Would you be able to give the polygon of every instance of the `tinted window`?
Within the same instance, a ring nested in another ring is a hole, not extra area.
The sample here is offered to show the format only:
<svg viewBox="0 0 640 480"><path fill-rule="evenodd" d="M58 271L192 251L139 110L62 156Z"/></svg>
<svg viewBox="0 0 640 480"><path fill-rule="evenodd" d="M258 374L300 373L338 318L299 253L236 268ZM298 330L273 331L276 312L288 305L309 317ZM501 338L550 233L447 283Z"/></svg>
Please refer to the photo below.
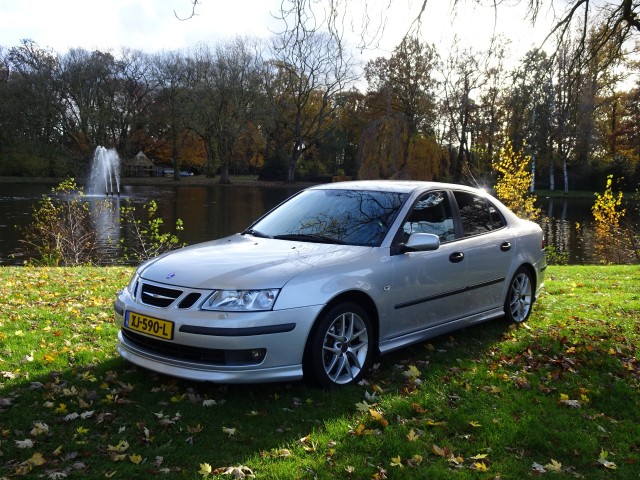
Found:
<svg viewBox="0 0 640 480"><path fill-rule="evenodd" d="M500 228L504 227L504 221L502 217L495 207L485 198L471 193L455 191L454 194L459 210L463 228L463 236L467 237L484 233Z"/></svg>
<svg viewBox="0 0 640 480"><path fill-rule="evenodd" d="M445 192L430 192L421 197L412 210L409 216L403 226L403 230L405 234L405 242L410 234L417 233L428 233L437 235L441 242L447 242L455 239L454 225L449 202L448 197Z"/></svg>
<svg viewBox="0 0 640 480"><path fill-rule="evenodd" d="M304 191L286 202L257 223L252 228L267 236L312 241L324 238L351 245L376 246L383 240L398 212L406 199L406 194L393 192L338 190L328 189Z"/></svg>

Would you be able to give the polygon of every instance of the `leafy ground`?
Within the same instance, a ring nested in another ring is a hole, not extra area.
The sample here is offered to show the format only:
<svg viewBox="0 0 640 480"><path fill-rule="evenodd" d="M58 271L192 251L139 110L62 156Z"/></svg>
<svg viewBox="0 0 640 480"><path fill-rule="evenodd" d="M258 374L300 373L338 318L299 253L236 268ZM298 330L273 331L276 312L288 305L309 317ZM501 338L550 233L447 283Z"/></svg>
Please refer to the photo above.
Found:
<svg viewBox="0 0 640 480"><path fill-rule="evenodd" d="M0 477L61 478L247 478L343 478L516 479L532 477L630 479L640 478L640 369L638 349L640 333L640 266L549 267L545 291L527 325L511 326L500 321L490 322L383 357L364 384L326 392L299 383L246 386L222 386L181 381L134 368L118 357L114 347L116 331L111 311L115 292L126 284L133 269L0 267Z"/></svg>

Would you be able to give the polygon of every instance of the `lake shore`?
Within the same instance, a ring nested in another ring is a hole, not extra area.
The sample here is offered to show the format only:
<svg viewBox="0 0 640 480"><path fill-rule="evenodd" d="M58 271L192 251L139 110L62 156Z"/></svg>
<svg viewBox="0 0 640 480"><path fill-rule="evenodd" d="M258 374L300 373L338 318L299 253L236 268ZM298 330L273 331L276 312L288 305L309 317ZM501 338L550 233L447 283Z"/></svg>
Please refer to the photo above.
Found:
<svg viewBox="0 0 640 480"><path fill-rule="evenodd" d="M296 187L300 189L318 184L318 182L299 181L291 183L280 181L268 181L260 180L254 175L237 175L231 177L231 184L225 185L219 183L220 177L209 178L204 176L198 176L182 177L177 181L170 177L122 177L121 186L152 186L156 185L189 186L237 186L283 188L289 188ZM12 183L17 184L23 184L28 183L56 185L66 179L58 177L22 177L0 176L0 184ZM594 193L590 191L571 191L567 194L562 191L538 190L534 194L541 198L593 198ZM84 185L86 179L76 178L79 184Z"/></svg>
<svg viewBox="0 0 640 480"><path fill-rule="evenodd" d="M121 186L147 186L162 185L185 186L244 186L286 188L296 187L303 188L317 184L316 182L304 182L300 181L291 183L280 181L263 181L254 176L231 176L231 184L228 185L220 184L220 176L212 178L201 176L182 177L177 181L170 177L122 177L120 181ZM0 176L0 183L23 184L28 183L57 185L65 179L57 177L22 177ZM76 178L77 182L81 185L85 184L85 179L81 178Z"/></svg>

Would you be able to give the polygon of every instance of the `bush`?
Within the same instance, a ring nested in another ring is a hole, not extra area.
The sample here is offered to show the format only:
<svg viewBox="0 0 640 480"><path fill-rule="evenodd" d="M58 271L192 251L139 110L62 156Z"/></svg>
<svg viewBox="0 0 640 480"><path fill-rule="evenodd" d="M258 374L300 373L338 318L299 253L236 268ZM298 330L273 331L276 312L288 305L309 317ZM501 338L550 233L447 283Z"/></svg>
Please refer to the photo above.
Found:
<svg viewBox="0 0 640 480"><path fill-rule="evenodd" d="M614 195L612 189L613 179L613 175L608 175L605 190L602 194L595 192L596 199L592 209L595 222L595 253L599 261L606 264L613 264L628 263L629 252L626 243L628 237L625 231L621 227L621 222L625 215L626 209L622 208L623 194L621 191Z"/></svg>
<svg viewBox="0 0 640 480"><path fill-rule="evenodd" d="M529 189L532 182L532 175L527 169L530 162L530 157L523 155L522 151L515 152L511 143L507 138L505 146L501 149L499 159L492 164L493 169L497 172L498 178L495 188L497 197L511 210L520 217L533 221L537 221L541 213L541 209L535 207L535 197L529 194Z"/></svg>
<svg viewBox="0 0 640 480"><path fill-rule="evenodd" d="M176 248L184 246L180 241L177 235L167 232L162 232L161 228L163 224L162 218L156 217L157 211L157 204L152 199L148 204L142 205L146 213L145 221L138 218L135 207L129 204L120 209L120 224L130 229L131 237L126 239L120 239L124 259L128 262L137 261L144 261ZM175 230L180 232L184 229L182 220L178 219L175 225Z"/></svg>
<svg viewBox="0 0 640 480"><path fill-rule="evenodd" d="M33 212L33 222L23 230L21 242L24 247L24 254L29 258L28 263L37 265L58 266L67 266L100 263L102 255L100 251L96 230L91 218L88 203L82 189L76 185L75 180L71 178L62 182L52 189L52 196L44 195ZM105 208L103 204L97 208Z"/></svg>
<svg viewBox="0 0 640 480"><path fill-rule="evenodd" d="M44 195L34 210L32 223L22 230L21 242L23 249L19 252L27 257L27 263L34 265L57 266L72 266L92 264L101 264L143 261L183 245L175 234L162 231L163 220L156 217L157 205L154 200L143 206L146 214L144 219L138 218L135 207L128 205L120 209L120 227L128 230L129 234L126 239L121 239L117 245L123 253L119 258L107 257L107 253L99 238L97 225L95 219L114 207L108 199L96 201L90 210L90 203L82 189L76 185L74 179L67 179L51 190L53 195ZM182 220L176 220L175 231L183 230ZM112 244L111 239L107 237L106 242Z"/></svg>

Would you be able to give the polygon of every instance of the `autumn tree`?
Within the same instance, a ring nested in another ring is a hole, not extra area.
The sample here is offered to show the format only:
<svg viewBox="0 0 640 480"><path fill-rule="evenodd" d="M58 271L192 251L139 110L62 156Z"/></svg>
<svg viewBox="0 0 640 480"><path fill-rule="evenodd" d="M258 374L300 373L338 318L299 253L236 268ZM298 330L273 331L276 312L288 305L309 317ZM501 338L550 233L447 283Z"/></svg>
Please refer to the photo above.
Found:
<svg viewBox="0 0 640 480"><path fill-rule="evenodd" d="M514 70L511 77L511 85L507 92L506 102L508 111L507 124L507 134L513 141L517 148L526 148L531 160L531 169L532 175L531 192L535 187L536 174L544 168L548 169L551 181L553 182L554 169L552 152L551 131L553 122L554 90L554 84L552 68L553 64L547 53L537 50L528 51L519 64Z"/></svg>
<svg viewBox="0 0 640 480"><path fill-rule="evenodd" d="M370 61L365 68L365 77L368 82L367 104L369 121L360 140L360 178L401 178L432 179L438 174L442 153L436 142L434 134L437 122L435 92L437 84L434 72L438 59L434 46L423 43L416 38L405 38L388 59L383 57Z"/></svg>
<svg viewBox="0 0 640 480"><path fill-rule="evenodd" d="M623 259L627 256L624 247L625 236L621 230L621 222L627 210L622 206L623 194L620 190L617 194L613 194L613 175L608 175L605 188L602 194L595 192L596 199L592 207L592 211L595 222L595 251L596 255L601 262L606 264L617 263L624 263Z"/></svg>
<svg viewBox="0 0 640 480"><path fill-rule="evenodd" d="M279 109L273 110L276 115L293 115L292 121L286 120L282 123L288 129L292 139L291 145L287 147L288 161L286 181L294 182L296 167L301 156L321 142L328 132L325 126L333 111L333 98L355 80L354 60L344 47L340 39L321 30L319 25L315 24L312 19L302 20L296 10L282 10L284 29L274 38L271 50L271 54L278 71L278 77L290 104L290 110ZM276 103L275 107L282 106Z"/></svg>
<svg viewBox="0 0 640 480"><path fill-rule="evenodd" d="M9 174L26 170L33 174L53 176L64 172L58 161L63 155L60 145L62 136L61 126L60 89L60 66L58 54L49 49L40 47L35 41L23 40L20 45L9 49L4 58L5 78L3 85L5 103L1 105L3 135L13 150L3 159L5 172ZM46 164L42 166L35 162L35 158L46 159Z"/></svg>
<svg viewBox="0 0 640 480"><path fill-rule="evenodd" d="M220 169L220 183L230 184L229 167L233 159L238 154L233 150L241 145L239 140L248 124L254 120L257 106L261 97L259 57L256 53L256 45L248 39L237 37L231 41L218 45L214 50L203 44L197 48L190 63L191 69L188 103L193 114L186 124L201 137L206 147L207 159L205 171L211 177Z"/></svg>
<svg viewBox="0 0 640 480"><path fill-rule="evenodd" d="M174 180L180 180L180 161L179 152L184 135L187 114L185 110L187 89L187 77L186 58L182 52L174 51L158 53L153 60L153 80L157 83L158 87L152 108L150 125L164 141L162 142L169 150L167 156L173 165L174 175Z"/></svg>
<svg viewBox="0 0 640 480"><path fill-rule="evenodd" d="M459 178L469 172L469 163L471 159L474 117L475 118L479 112L476 96L480 96L480 90L487 80L484 70L483 58L487 53L476 52L471 49L453 49L446 61L444 72L445 79L444 88L443 111L446 117L447 141L451 155L452 176Z"/></svg>
<svg viewBox="0 0 640 480"><path fill-rule="evenodd" d="M532 180L532 175L529 169L530 157L526 156L523 152L514 150L512 143L508 138L500 152L499 158L493 164L493 168L498 176L495 186L496 195L510 210L520 217L534 221L538 219L540 215L540 209L535 206L535 198L528 193Z"/></svg>

